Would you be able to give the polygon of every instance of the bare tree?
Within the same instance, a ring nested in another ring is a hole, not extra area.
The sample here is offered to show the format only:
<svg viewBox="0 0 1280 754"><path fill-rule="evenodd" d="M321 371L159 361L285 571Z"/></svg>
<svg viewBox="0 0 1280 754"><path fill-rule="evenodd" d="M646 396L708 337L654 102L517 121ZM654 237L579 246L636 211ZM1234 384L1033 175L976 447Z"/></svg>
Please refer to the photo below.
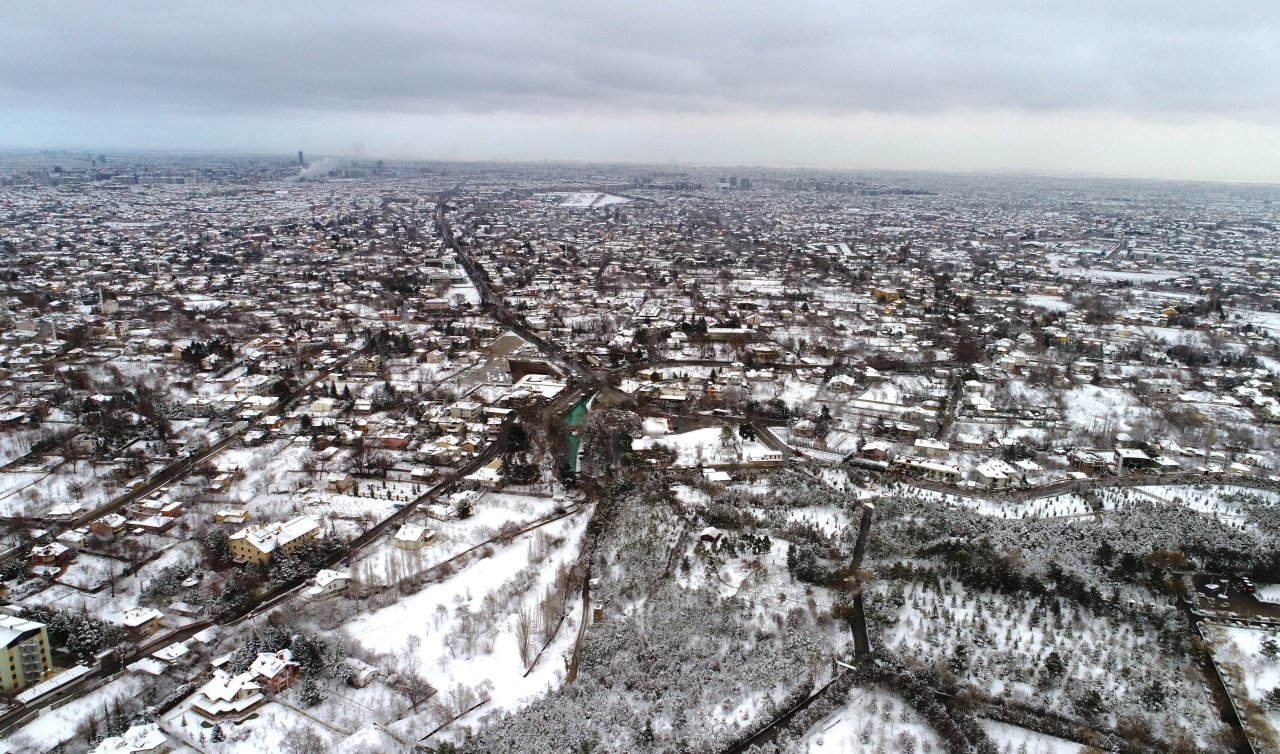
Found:
<svg viewBox="0 0 1280 754"><path fill-rule="evenodd" d="M436 694L436 690L416 668L406 668L394 675L389 684L392 688L406 697L410 703L414 712L417 713L420 705L427 701Z"/></svg>
<svg viewBox="0 0 1280 754"><path fill-rule="evenodd" d="M534 619L532 613L528 610L523 608L518 612L517 621L516 634L518 643L521 661L527 668L531 659L531 645L530 640Z"/></svg>
<svg viewBox="0 0 1280 754"><path fill-rule="evenodd" d="M281 744L281 751L285 754L322 754L330 749L325 741L312 727L305 725L298 725L287 730Z"/></svg>

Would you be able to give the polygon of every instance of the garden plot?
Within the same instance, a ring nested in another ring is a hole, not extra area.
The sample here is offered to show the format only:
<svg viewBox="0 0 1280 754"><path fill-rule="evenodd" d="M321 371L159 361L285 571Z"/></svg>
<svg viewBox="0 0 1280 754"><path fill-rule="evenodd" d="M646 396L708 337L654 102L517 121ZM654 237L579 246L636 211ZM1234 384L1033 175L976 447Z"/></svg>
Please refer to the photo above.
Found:
<svg viewBox="0 0 1280 754"><path fill-rule="evenodd" d="M752 397L758 400L765 399L780 399L795 411L813 410L817 408L817 397L820 386L799 379L789 374L780 375L781 382L754 382L751 391Z"/></svg>
<svg viewBox="0 0 1280 754"><path fill-rule="evenodd" d="M0 465L8 464L27 454L36 443L53 435L55 431L46 426L32 429L11 430L0 435Z"/></svg>
<svg viewBox="0 0 1280 754"><path fill-rule="evenodd" d="M330 519L362 522L366 525L386 518L398 507L418 497L427 486L405 482L358 479L350 494L324 491L327 467L335 471L346 467L342 454L327 462L323 468L302 470L311 451L301 445L282 440L259 448L230 449L218 458L218 468L234 473L234 479L225 493L215 493L218 507L243 507L249 509L256 521L283 520L303 513Z"/></svg>
<svg viewBox="0 0 1280 754"><path fill-rule="evenodd" d="M876 688L854 688L849 691L846 703L826 718L817 722L803 737L784 751L808 754L872 754L889 751L902 752L940 752L945 750L942 740L911 706L897 694Z"/></svg>
<svg viewBox="0 0 1280 754"><path fill-rule="evenodd" d="M1000 518L1076 518L1089 517L1094 515L1087 501L1075 494L1068 493L1041 498L1033 498L1023 501L1005 501L974 497L952 496L954 504L972 508L980 514Z"/></svg>
<svg viewBox="0 0 1280 754"><path fill-rule="evenodd" d="M816 469L816 475L823 483L832 488L840 491L844 491L854 483L851 479L847 470L841 467L824 467ZM864 489L859 486L850 492L869 494L869 490Z"/></svg>
<svg viewBox="0 0 1280 754"><path fill-rule="evenodd" d="M844 509L826 506L812 506L791 509L787 513L787 520L809 524L814 526L829 536L833 536L850 526L849 514Z"/></svg>
<svg viewBox="0 0 1280 754"><path fill-rule="evenodd" d="M95 592L108 585L113 577L118 577L129 566L126 562L82 552L73 559L65 568L63 572L56 580L60 583L82 591Z"/></svg>
<svg viewBox="0 0 1280 754"><path fill-rule="evenodd" d="M315 483L324 484L321 475L328 467L317 469L314 475L303 471L304 460L311 451L303 444L294 442L288 437L256 447L227 448L214 459L214 465L219 471L236 475L225 494L229 504L253 502L260 497L267 497L272 490L295 490L300 487ZM335 458L329 464L335 472L342 463L342 458Z"/></svg>
<svg viewBox="0 0 1280 754"><path fill-rule="evenodd" d="M1204 680L1196 665L1183 652L1166 647L1172 636L1145 621L1095 613L1082 606L1054 598L1014 597L996 593L970 591L957 582L942 578L935 583L877 583L874 588L875 612L887 611L883 640L902 656L916 658L921 664L944 667L990 696L1025 702L1043 709L1071 710L1113 728L1125 716L1146 718L1157 735L1169 741L1182 736L1207 737L1220 727L1215 710L1203 691ZM1177 625L1177 615L1170 615L1164 625Z"/></svg>
<svg viewBox="0 0 1280 754"><path fill-rule="evenodd" d="M434 386L455 376L466 369L469 365L457 363L447 358L438 363L415 364L411 367L390 367L393 381L415 385Z"/></svg>
<svg viewBox="0 0 1280 754"><path fill-rule="evenodd" d="M711 503L712 497L706 492L682 484L673 485L671 489L676 498L683 504L694 507L703 507Z"/></svg>
<svg viewBox="0 0 1280 754"><path fill-rule="evenodd" d="M1134 492L1168 504L1181 505L1221 521L1243 526L1249 515L1249 508L1255 505L1271 508L1275 507L1277 495L1273 493L1214 486L1206 488L1164 485L1135 488Z"/></svg>
<svg viewBox="0 0 1280 754"><path fill-rule="evenodd" d="M1255 596L1259 601L1274 604L1280 604L1280 584L1262 584L1257 586Z"/></svg>
<svg viewBox="0 0 1280 754"><path fill-rule="evenodd" d="M1086 435L1106 435L1116 432L1134 433L1159 424L1160 416L1151 409L1141 405L1130 391L1122 388L1104 387L1093 385L1084 385L1060 392L1064 403L1063 420L1074 432Z"/></svg>
<svg viewBox="0 0 1280 754"><path fill-rule="evenodd" d="M103 620L111 620L127 609L143 604L142 589L165 568L182 563L199 561L201 545L193 540L177 542L167 538L155 538L168 544L161 554L142 566L136 573L128 576L118 576L128 563L82 554L71 563L72 568L82 560L89 559L90 570L74 577L77 581L67 582L67 573L62 579L37 593L20 600L24 605L43 605L77 612L82 609ZM167 605L173 598L161 600L154 606L166 613L166 622L173 623L185 620L168 614ZM91 578L98 579L99 590L91 594L83 590L89 587L74 588ZM112 567L117 575L114 590L110 586L110 582L105 573L106 567Z"/></svg>
<svg viewBox="0 0 1280 754"><path fill-rule="evenodd" d="M828 432L824 440L826 450L837 454L843 457L855 452L858 448L859 441L863 439L860 433L842 430L833 430Z"/></svg>
<svg viewBox="0 0 1280 754"><path fill-rule="evenodd" d="M945 385L928 377L919 375L895 375L890 378L877 382L858 396L859 400L877 403L892 404L904 407L912 401L912 397L937 392L945 394Z"/></svg>
<svg viewBox="0 0 1280 754"><path fill-rule="evenodd" d="M41 459L37 467L24 466L0 474L0 515L7 516L29 515L39 517L74 511L77 507L88 510L103 504L124 491L119 481L121 465L83 461L68 463L58 456L48 456ZM138 467L138 477L145 478L161 468L162 464L154 463Z"/></svg>

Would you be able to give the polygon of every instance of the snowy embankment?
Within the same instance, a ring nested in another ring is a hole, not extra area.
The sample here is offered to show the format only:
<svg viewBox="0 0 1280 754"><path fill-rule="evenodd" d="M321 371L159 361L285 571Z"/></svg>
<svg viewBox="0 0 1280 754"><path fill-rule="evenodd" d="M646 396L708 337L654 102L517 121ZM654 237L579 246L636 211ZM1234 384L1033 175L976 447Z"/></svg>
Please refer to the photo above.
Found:
<svg viewBox="0 0 1280 754"><path fill-rule="evenodd" d="M1280 740L1280 710L1271 709L1266 697L1280 687L1280 636L1272 631L1248 627L1220 625L1206 621L1203 633L1213 647L1213 653L1227 687L1244 718L1251 737L1256 745L1260 739L1273 741Z"/></svg>

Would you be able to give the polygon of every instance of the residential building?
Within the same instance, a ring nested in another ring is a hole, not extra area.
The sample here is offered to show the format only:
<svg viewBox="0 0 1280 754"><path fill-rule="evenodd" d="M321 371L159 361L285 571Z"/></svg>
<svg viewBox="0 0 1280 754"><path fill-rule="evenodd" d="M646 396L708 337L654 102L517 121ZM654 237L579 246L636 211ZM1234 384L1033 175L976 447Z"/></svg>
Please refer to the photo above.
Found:
<svg viewBox="0 0 1280 754"><path fill-rule="evenodd" d="M0 691L13 692L44 680L53 671L47 629L44 624L16 617L7 616L0 619Z"/></svg>
<svg viewBox="0 0 1280 754"><path fill-rule="evenodd" d="M308 516L300 516L284 523L276 522L264 525L247 527L229 537L228 545L234 561L268 565L277 552L290 553L306 541L316 539L320 534L321 528L319 522Z"/></svg>

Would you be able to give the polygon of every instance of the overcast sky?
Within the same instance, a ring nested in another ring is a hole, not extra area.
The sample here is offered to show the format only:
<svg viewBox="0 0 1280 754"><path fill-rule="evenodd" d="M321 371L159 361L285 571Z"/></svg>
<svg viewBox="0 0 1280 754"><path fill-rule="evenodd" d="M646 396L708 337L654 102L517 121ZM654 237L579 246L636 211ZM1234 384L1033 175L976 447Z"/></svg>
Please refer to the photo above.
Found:
<svg viewBox="0 0 1280 754"><path fill-rule="evenodd" d="M1266 2L1037 2L863 2L528 0L489 2L138 2L91 2L5 3L0 28L0 146L251 150L397 157L604 160L1041 172L1280 181L1280 3Z"/></svg>

